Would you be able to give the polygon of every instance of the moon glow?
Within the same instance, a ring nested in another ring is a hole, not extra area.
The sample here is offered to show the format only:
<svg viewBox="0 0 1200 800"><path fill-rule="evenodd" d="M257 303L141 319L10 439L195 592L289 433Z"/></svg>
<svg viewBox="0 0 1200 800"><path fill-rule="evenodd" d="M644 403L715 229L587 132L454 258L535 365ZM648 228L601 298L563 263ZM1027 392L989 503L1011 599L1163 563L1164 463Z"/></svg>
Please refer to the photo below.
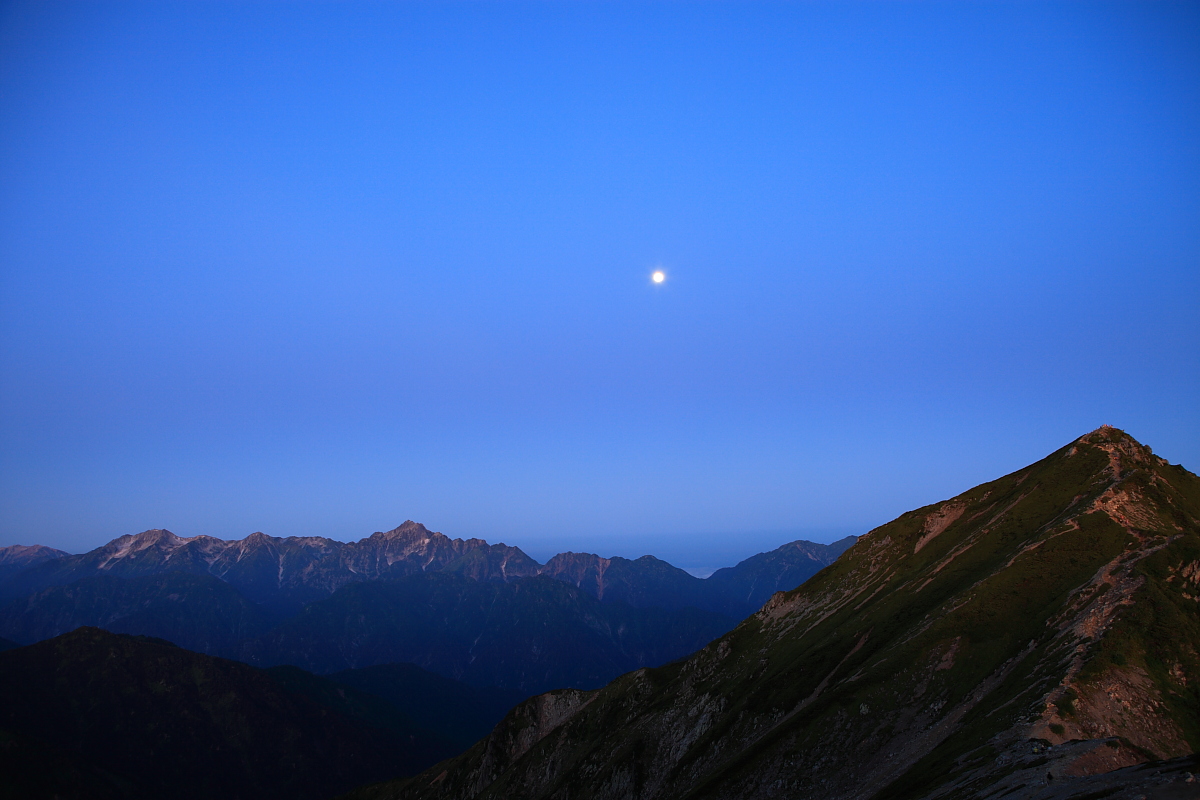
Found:
<svg viewBox="0 0 1200 800"><path fill-rule="evenodd" d="M653 273L651 277L654 283L659 284L663 283L665 279L665 274L662 270L658 270Z"/></svg>

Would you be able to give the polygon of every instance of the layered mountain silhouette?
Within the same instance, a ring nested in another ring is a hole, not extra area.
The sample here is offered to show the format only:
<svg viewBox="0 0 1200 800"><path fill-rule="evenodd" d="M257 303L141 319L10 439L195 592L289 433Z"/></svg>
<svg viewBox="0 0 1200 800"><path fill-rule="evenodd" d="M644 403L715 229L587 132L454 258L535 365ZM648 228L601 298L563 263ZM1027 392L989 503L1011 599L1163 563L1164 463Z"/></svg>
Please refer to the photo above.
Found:
<svg viewBox="0 0 1200 800"><path fill-rule="evenodd" d="M751 617L683 662L630 672L598 691L563 690L537 696L516 707L490 735L465 753L414 778L359 791L360 798L574 798L634 800L698 798L967 798L1198 797L1195 756L1200 734L1200 478L1157 457L1122 431L1105 426L1022 470L900 517L860 538L838 561L792 591L777 593Z"/></svg>

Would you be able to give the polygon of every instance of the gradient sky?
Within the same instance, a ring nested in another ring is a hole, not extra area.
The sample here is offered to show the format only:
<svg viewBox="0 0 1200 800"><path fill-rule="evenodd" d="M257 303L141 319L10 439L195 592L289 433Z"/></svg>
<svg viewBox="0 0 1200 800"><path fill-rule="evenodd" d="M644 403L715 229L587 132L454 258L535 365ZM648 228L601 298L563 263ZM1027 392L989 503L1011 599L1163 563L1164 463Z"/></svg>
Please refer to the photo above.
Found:
<svg viewBox="0 0 1200 800"><path fill-rule="evenodd" d="M237 539L253 531L353 540L412 518L449 535L515 543L540 560L566 548L632 557L651 552L687 568L715 567L799 537L824 541L865 530L1029 463L1105 422L1125 429L1174 463L1200 468L1200 6L1160 4L518 4L66 3L4 3L0 20L0 545L38 542L78 552L150 527Z"/></svg>

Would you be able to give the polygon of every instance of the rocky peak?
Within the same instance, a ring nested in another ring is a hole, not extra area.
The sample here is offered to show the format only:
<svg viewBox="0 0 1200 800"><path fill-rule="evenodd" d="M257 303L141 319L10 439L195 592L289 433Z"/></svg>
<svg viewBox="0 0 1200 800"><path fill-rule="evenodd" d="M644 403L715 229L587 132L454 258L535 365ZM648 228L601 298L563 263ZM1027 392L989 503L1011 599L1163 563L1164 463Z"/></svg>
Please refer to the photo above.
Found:
<svg viewBox="0 0 1200 800"><path fill-rule="evenodd" d="M153 547L173 549L182 545L188 540L181 537L166 529L152 529L128 537L131 551L138 551Z"/></svg>
<svg viewBox="0 0 1200 800"><path fill-rule="evenodd" d="M1108 425L1104 425L1077 440L1071 452L1079 445L1089 445L1107 453L1109 457L1109 471L1114 479L1121 479L1131 470L1139 468L1149 468L1160 465L1166 465L1166 461L1154 455L1150 447L1143 445L1126 432Z"/></svg>
<svg viewBox="0 0 1200 800"><path fill-rule="evenodd" d="M423 524L410 520L406 520L405 522L390 531L382 532L378 532L373 536L380 536L386 538L400 538L417 539L422 538L427 539L436 534L427 529Z"/></svg>

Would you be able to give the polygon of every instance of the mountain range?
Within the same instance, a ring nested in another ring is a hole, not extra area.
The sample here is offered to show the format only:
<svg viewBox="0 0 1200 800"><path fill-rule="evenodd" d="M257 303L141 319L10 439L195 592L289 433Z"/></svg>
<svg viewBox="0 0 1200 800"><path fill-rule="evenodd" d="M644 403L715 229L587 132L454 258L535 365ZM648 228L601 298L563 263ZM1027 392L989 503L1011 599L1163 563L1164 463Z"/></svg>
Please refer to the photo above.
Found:
<svg viewBox="0 0 1200 800"><path fill-rule="evenodd" d="M754 592L806 577L837 557L854 538L826 546L801 541L753 558L704 581L649 555L633 560L567 552L541 566L517 548L476 539L452 539L412 521L347 545L330 539L292 537L277 539L259 533L232 542L205 536L182 538L162 529L121 537L86 554L72 555L37 547L5 548L9 562L21 567L0 582L0 592L11 598L0 606L0 635L19 643L34 643L84 626L165 639L186 648L262 666L292 664L318 673L410 662L453 679L531 694L561 687L594 688L629 670L682 658L734 626L755 600Z"/></svg>
<svg viewBox="0 0 1200 800"><path fill-rule="evenodd" d="M661 667L634 670L597 691L561 690L537 696L514 708L490 735L465 753L409 779L360 790L353 797L455 800L522 797L645 800L796 798L902 800L906 798L1195 798L1200 724L1200 478L1159 458L1122 431L1105 426L1028 467L901 517L866 534L836 562L793 590L775 593L761 609L690 657Z"/></svg>
<svg viewBox="0 0 1200 800"><path fill-rule="evenodd" d="M782 588L791 588L837 558L856 538L848 537L829 545L798 541L723 569L705 581L650 555L636 559L604 558L591 554L561 553L542 566L516 547L474 539L453 539L410 520L395 528L348 544L321 537L272 537L256 532L240 540L222 540L211 536L180 537L162 528L123 536L84 554L72 555L40 545L0 547L0 598L12 599L97 576L136 578L173 572L218 577L250 601L283 614L292 614L310 602L328 597L346 585L436 572L454 574L475 580L505 582L541 575L572 584L597 600L623 602L634 607L697 608L739 619L757 608L756 598Z"/></svg>

